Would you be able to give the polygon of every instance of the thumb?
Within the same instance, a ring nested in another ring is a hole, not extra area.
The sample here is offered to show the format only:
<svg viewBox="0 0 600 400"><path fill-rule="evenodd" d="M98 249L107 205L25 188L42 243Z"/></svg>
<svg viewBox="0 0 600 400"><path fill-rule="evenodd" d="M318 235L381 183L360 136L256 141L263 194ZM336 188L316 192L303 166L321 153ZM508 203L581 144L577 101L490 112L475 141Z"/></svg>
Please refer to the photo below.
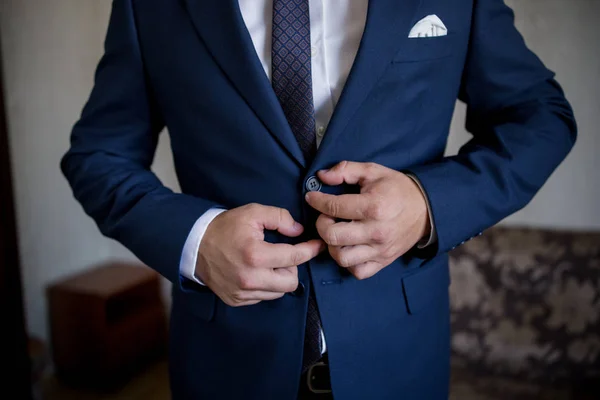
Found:
<svg viewBox="0 0 600 400"><path fill-rule="evenodd" d="M258 221L263 229L270 230L275 230L284 235L290 237L296 237L302 234L304 230L303 226L294 220L294 219L288 210L276 207L264 206L258 216Z"/></svg>

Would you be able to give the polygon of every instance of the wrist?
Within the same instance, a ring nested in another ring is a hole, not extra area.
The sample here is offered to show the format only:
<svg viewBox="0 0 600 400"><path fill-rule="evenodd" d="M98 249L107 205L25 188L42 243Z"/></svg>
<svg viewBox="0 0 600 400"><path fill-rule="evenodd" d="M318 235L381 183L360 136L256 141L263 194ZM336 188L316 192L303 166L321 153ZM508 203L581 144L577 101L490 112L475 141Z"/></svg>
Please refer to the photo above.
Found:
<svg viewBox="0 0 600 400"><path fill-rule="evenodd" d="M431 219L429 212L427 207L425 207L424 217L425 219L425 226L423 234L421 237L422 240L426 239L430 237L432 232Z"/></svg>
<svg viewBox="0 0 600 400"><path fill-rule="evenodd" d="M193 272L196 279L197 279L205 285L208 286L210 281L210 275L208 265L209 265L208 258L209 252L212 247L211 243L213 242L218 229L214 226L217 225L219 220L226 210L215 210L215 214L211 216L211 219L206 226L205 231L201 239L198 247L195 267Z"/></svg>
<svg viewBox="0 0 600 400"><path fill-rule="evenodd" d="M426 202L423 197L421 204L421 209L419 221L420 233L418 242L419 241L427 240L430 236L432 231L431 220Z"/></svg>
<svg viewBox="0 0 600 400"><path fill-rule="evenodd" d="M205 246L200 245L198 252L197 259L194 271L194 277L199 281L205 286L210 286L211 277L210 270L208 267L210 265L207 258L207 254L206 243Z"/></svg>
<svg viewBox="0 0 600 400"><path fill-rule="evenodd" d="M415 197L417 199L417 204L418 204L416 208L418 217L417 219L418 221L417 225L418 229L418 242L428 239L431 236L432 230L431 218L429 210L428 202L425 194L417 182L416 182L411 178L413 184L416 192Z"/></svg>

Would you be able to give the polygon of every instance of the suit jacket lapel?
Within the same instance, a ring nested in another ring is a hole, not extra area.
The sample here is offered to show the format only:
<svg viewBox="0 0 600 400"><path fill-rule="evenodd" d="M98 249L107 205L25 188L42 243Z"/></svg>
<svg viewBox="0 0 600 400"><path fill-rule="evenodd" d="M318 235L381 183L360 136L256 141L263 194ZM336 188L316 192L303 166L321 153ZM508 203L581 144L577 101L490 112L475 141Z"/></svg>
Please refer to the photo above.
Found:
<svg viewBox="0 0 600 400"><path fill-rule="evenodd" d="M191 18L200 37L215 59L248 104L275 138L301 166L305 165L304 157L299 145L290 127L257 55L251 38L245 26L239 6L238 0L184 0Z"/></svg>
<svg viewBox="0 0 600 400"><path fill-rule="evenodd" d="M408 36L413 25L416 13L422 0L369 0L367 20L365 29L358 53L348 79L326 133L314 161L314 165L323 165L329 147L333 146L371 90L389 65L394 55L399 49L398 43Z"/></svg>

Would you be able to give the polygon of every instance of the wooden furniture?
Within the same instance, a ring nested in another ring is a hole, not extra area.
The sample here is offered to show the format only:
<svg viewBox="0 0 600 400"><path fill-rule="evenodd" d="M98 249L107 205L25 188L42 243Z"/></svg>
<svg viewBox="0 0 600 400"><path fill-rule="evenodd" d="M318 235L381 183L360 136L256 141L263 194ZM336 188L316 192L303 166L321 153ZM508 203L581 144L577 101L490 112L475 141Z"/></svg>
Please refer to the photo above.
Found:
<svg viewBox="0 0 600 400"><path fill-rule="evenodd" d="M47 290L53 360L58 379L67 384L101 389L112 388L123 383L149 361L163 354L166 348L167 325L164 305L160 293L160 282L158 274L146 267L121 263L109 263L52 284Z"/></svg>

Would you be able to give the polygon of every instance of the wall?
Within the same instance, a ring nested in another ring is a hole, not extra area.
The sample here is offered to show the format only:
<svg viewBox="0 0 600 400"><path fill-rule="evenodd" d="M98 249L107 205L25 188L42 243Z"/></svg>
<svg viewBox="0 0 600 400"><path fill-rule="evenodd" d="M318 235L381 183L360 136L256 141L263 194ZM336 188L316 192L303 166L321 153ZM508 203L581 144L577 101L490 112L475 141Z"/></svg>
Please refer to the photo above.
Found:
<svg viewBox="0 0 600 400"><path fill-rule="evenodd" d="M92 87L93 71L100 54L110 8L110 0L1 0L0 22L4 55L7 107L15 180L15 191L29 332L47 338L46 311L44 288L49 282L99 261L114 257L132 258L131 254L116 243L102 237L91 220L80 210L58 168L58 162L67 147L69 133ZM518 15L517 23L531 45L558 76L575 108L581 130L579 143L562 167L556 172L537 198L524 210L510 218L504 223L600 229L600 215L594 206L600 202L600 183L596 176L600 163L597 154L600 150L600 140L596 130L600 123L600 55L597 46L600 38L596 24L600 9L600 2L593 0L512 0ZM168 142L163 136L156 158L154 169L167 185L176 188ZM459 104L448 148L452 154L468 136L462 129L464 122L464 109Z"/></svg>
<svg viewBox="0 0 600 400"><path fill-rule="evenodd" d="M111 1L81 0L2 0L0 18L5 74L6 98L11 146L25 300L29 332L40 337L47 338L45 286L56 279L81 270L92 264L112 258L134 259L132 255L119 244L101 236L96 227L73 199L69 188L59 169L59 160L67 149L70 130L89 94L93 81L93 73L101 53L111 6ZM155 170L167 185L176 188L167 136L163 135L160 148L157 152ZM169 288L165 283L165 295Z"/></svg>
<svg viewBox="0 0 600 400"><path fill-rule="evenodd" d="M600 179L597 174L600 169L600 135L598 131L600 126L600 43L598 25L600 18L600 0L506 0L507 4L515 9L517 26L524 36L528 44L557 76L573 106L580 131L577 145L565 161L529 205L503 222L507 225L523 225L588 229L600 229L600 214L597 210L600 199ZM469 136L464 130L464 106L459 104L453 121L452 132L448 145L448 153L455 154L461 144L467 141Z"/></svg>

